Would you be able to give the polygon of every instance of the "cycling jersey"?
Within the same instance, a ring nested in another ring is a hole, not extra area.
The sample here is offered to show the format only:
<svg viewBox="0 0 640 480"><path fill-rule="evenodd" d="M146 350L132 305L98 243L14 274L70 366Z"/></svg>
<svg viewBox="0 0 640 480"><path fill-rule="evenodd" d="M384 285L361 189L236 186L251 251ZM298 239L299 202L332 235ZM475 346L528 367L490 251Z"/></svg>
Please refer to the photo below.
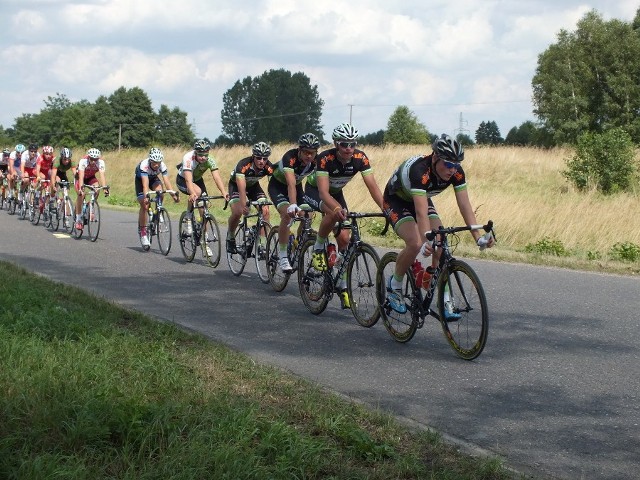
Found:
<svg viewBox="0 0 640 480"><path fill-rule="evenodd" d="M69 161L65 164L62 160L62 157L57 157L59 158L56 158L53 164L53 168L57 169L59 175L61 173L66 172L72 168L75 167L75 163L70 159L66 159Z"/></svg>
<svg viewBox="0 0 640 480"><path fill-rule="evenodd" d="M49 158L40 153L37 160L40 170L40 174L41 173L47 176L47 180L49 177L49 173L53 165L54 158L52 154Z"/></svg>
<svg viewBox="0 0 640 480"><path fill-rule="evenodd" d="M337 148L331 148L331 149L321 152L316 159L316 169L307 179L307 184L317 188L317 176L325 176L329 178L329 193L333 195L339 193L355 175L359 172L364 176L372 174L373 170L371 166L368 158L362 150L355 149L351 159L345 164L337 158Z"/></svg>
<svg viewBox="0 0 640 480"><path fill-rule="evenodd" d="M8 166L10 157L10 155L4 156L3 154L2 157L0 160L0 166Z"/></svg>
<svg viewBox="0 0 640 480"><path fill-rule="evenodd" d="M298 149L296 148L290 150L285 153L280 161L274 166L273 177L276 180L286 185L285 172L293 172L296 180L296 184L301 184L304 178L312 174L315 168L315 161L310 162L306 167L299 158Z"/></svg>
<svg viewBox="0 0 640 480"><path fill-rule="evenodd" d="M19 170L21 167L21 154L14 150L10 154L9 160L13 162L13 166L15 170Z"/></svg>
<svg viewBox="0 0 640 480"><path fill-rule="evenodd" d="M207 171L214 171L219 169L215 160L212 156L209 156L207 160L201 163L197 162L195 153L195 149L186 153L183 157L182 163L178 165L179 170L178 175L180 177L184 177L183 171L192 171L192 178L194 183L200 180Z"/></svg>
<svg viewBox="0 0 640 480"><path fill-rule="evenodd" d="M266 176L271 176L274 171L274 165L267 160L265 164L265 167L260 170L256 170L253 158L250 156L239 161L235 168L231 173L230 179L230 183L236 184L236 180L239 176L245 178L246 186L248 188L259 183L260 180Z"/></svg>
<svg viewBox="0 0 640 480"><path fill-rule="evenodd" d="M32 156L31 156L29 151L26 151L22 153L21 157L21 161L23 168L30 169L35 169L36 167L39 156L37 153Z"/></svg>
<svg viewBox="0 0 640 480"><path fill-rule="evenodd" d="M80 161L78 167L77 175L79 175L83 172L84 179L90 179L94 177L98 171L104 172L106 167L103 159L101 158L96 161L90 161L88 156L83 156Z"/></svg>
<svg viewBox="0 0 640 480"><path fill-rule="evenodd" d="M387 190L390 195L395 195L407 202L412 202L412 196L426 195L429 198L439 194L450 185L453 185L455 191L466 190L466 180L464 170L460 164L457 165L457 170L447 182L442 180L436 175L432 162L433 158L433 154L425 156L417 155L406 160L395 170L387 184Z"/></svg>
<svg viewBox="0 0 640 480"><path fill-rule="evenodd" d="M151 166L148 157L138 164L135 170L135 177L140 178L144 176L153 177L157 177L160 175L164 176L168 176L168 170L166 165L164 162L160 162L157 168L153 169Z"/></svg>

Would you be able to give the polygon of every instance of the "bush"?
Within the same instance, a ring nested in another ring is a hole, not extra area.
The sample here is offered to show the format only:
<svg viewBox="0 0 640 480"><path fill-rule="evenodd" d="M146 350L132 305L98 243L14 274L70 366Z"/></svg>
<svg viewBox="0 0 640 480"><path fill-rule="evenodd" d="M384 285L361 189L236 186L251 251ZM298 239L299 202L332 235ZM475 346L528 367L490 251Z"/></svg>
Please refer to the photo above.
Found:
<svg viewBox="0 0 640 480"><path fill-rule="evenodd" d="M544 237L537 242L533 244L527 244L525 247L525 252L530 253L537 253L547 255L560 256L568 256L569 253L564 246L560 240L553 240L548 237Z"/></svg>
<svg viewBox="0 0 640 480"><path fill-rule="evenodd" d="M620 191L626 191L630 189L636 168L634 162L634 146L630 136L624 130L617 128L601 134L595 133L585 133L578 138L578 142L574 156L566 161L568 169L561 173L581 191L593 186L604 194L611 194Z"/></svg>
<svg viewBox="0 0 640 480"><path fill-rule="evenodd" d="M635 262L640 260L640 245L635 244L630 242L618 242L612 246L610 252L610 256L615 259L623 261Z"/></svg>

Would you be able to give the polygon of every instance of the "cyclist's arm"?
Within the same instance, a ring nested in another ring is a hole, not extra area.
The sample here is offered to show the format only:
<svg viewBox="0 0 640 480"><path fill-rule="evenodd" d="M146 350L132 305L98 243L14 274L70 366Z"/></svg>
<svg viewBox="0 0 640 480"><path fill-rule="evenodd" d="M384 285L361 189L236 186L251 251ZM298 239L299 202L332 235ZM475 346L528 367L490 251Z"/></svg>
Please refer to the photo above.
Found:
<svg viewBox="0 0 640 480"><path fill-rule="evenodd" d="M50 173L50 179L49 177L50 183L49 188L51 196L52 195L53 195L55 191L55 186L57 173L57 169L55 166L51 168Z"/></svg>
<svg viewBox="0 0 640 480"><path fill-rule="evenodd" d="M170 180L168 172L165 174L161 176L165 191L166 190L174 190ZM178 194L173 192L172 197L176 203L179 199Z"/></svg>
<svg viewBox="0 0 640 480"><path fill-rule="evenodd" d="M149 186L149 179L148 175L140 175L141 184L142 188L143 198L146 204L148 202L148 198L147 195L150 191Z"/></svg>
<svg viewBox="0 0 640 480"><path fill-rule="evenodd" d="M363 180L369 191L372 198L376 203L380 209L380 210L384 210L383 205L383 198L382 194L373 174L369 174L367 175L363 175Z"/></svg>
<svg viewBox="0 0 640 480"><path fill-rule="evenodd" d="M428 199L426 195L415 195L412 197L416 214L416 221L418 228L419 233L423 241L425 240L424 235L427 232L431 230L430 222L428 215Z"/></svg>
<svg viewBox="0 0 640 480"><path fill-rule="evenodd" d="M297 189L295 173L292 169L285 169L284 172L285 179L287 184L287 188L289 201L291 205L297 204Z"/></svg>
<svg viewBox="0 0 640 480"><path fill-rule="evenodd" d="M211 175L213 180L221 194L222 195L224 196L227 201L229 198L228 192L226 190L218 169L215 170L211 170Z"/></svg>

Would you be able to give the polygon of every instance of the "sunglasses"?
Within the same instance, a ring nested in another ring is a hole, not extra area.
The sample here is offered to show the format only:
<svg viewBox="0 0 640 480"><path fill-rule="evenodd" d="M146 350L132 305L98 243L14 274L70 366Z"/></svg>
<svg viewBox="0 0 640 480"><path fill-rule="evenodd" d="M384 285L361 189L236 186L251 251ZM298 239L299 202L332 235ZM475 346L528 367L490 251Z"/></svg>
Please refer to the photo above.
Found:
<svg viewBox="0 0 640 480"><path fill-rule="evenodd" d="M339 146L343 148L355 148L355 147L357 144L357 142L338 142L338 146Z"/></svg>
<svg viewBox="0 0 640 480"><path fill-rule="evenodd" d="M460 163L448 161L443 159L441 159L445 167L446 168L448 169L457 168L459 164Z"/></svg>
<svg viewBox="0 0 640 480"><path fill-rule="evenodd" d="M264 156L254 156L255 161L267 161L268 159L268 157Z"/></svg>

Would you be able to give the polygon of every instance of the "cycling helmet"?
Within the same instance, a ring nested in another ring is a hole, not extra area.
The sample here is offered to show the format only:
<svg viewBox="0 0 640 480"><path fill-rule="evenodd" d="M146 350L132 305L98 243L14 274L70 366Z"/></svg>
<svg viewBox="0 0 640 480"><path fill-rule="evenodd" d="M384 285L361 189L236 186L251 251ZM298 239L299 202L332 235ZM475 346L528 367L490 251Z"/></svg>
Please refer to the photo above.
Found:
<svg viewBox="0 0 640 480"><path fill-rule="evenodd" d="M347 123L342 123L333 130L332 137L334 141L356 141L359 135L358 130L354 128L351 124Z"/></svg>
<svg viewBox="0 0 640 480"><path fill-rule="evenodd" d="M3 149L2 154L3 152L3 156L9 156L11 152L10 151L8 148L4 148L6 149Z"/></svg>
<svg viewBox="0 0 640 480"><path fill-rule="evenodd" d="M441 137L435 140L432 146L433 150L439 158L448 161L458 163L464 161L464 150L462 145L457 141L448 135L442 133Z"/></svg>
<svg viewBox="0 0 640 480"><path fill-rule="evenodd" d="M319 149L320 143L316 135L312 133L306 133L299 137L298 143L300 148L313 149Z"/></svg>
<svg viewBox="0 0 640 480"><path fill-rule="evenodd" d="M54 152L54 150L52 146L47 145L42 148L42 153L45 154L53 154Z"/></svg>
<svg viewBox="0 0 640 480"><path fill-rule="evenodd" d="M264 157L269 157L271 154L271 149L269 145L264 142L260 142L255 144L252 148L252 154L253 156Z"/></svg>
<svg viewBox="0 0 640 480"><path fill-rule="evenodd" d="M39 147L38 146L38 145L33 143L29 145L28 150L31 151L37 151Z"/></svg>
<svg viewBox="0 0 640 480"><path fill-rule="evenodd" d="M163 154L159 148L154 147L150 149L148 157L149 161L156 162L161 162L165 159L164 158Z"/></svg>
<svg viewBox="0 0 640 480"><path fill-rule="evenodd" d="M208 141L207 141L203 139L199 139L195 141L194 145L194 149L196 153L208 153L211 147Z"/></svg>
<svg viewBox="0 0 640 480"><path fill-rule="evenodd" d="M66 147L65 147L61 149L60 153L60 157L67 158L71 158L72 156L72 154L70 149Z"/></svg>
<svg viewBox="0 0 640 480"><path fill-rule="evenodd" d="M90 148L87 152L87 156L91 159L99 159L101 155L101 154L100 150L96 148Z"/></svg>
<svg viewBox="0 0 640 480"><path fill-rule="evenodd" d="M24 145L22 144L17 144L15 148L15 151L18 153L23 153L25 150L26 149Z"/></svg>

